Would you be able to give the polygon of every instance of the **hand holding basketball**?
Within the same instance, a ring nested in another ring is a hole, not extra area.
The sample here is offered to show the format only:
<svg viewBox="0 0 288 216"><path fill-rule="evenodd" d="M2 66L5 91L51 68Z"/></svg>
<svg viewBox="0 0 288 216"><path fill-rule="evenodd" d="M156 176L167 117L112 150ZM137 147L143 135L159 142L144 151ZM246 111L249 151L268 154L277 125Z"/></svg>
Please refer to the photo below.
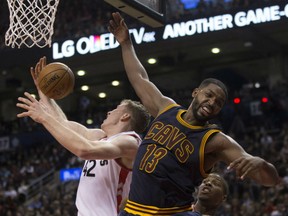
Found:
<svg viewBox="0 0 288 216"><path fill-rule="evenodd" d="M58 62L54 62L44 66L40 73L38 74L37 81L38 88L42 91L43 94L52 99L58 100L63 98L70 94L73 90L75 82L75 78L73 73L71 69L66 65L62 63ZM35 73L33 77L35 83Z"/></svg>
<svg viewBox="0 0 288 216"><path fill-rule="evenodd" d="M37 89L38 90L39 90L38 79L38 77L43 68L46 66L46 58L45 56L41 58L40 59L35 66L35 68L31 67L30 70L31 75L33 79L35 85ZM39 92L39 94L44 94L41 92Z"/></svg>

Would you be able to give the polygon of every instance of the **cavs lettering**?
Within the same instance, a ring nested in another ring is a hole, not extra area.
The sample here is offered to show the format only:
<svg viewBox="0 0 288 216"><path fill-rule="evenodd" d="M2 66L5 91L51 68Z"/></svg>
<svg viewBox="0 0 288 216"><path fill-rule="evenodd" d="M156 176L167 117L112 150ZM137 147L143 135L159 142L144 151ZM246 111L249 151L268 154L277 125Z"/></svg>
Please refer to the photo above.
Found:
<svg viewBox="0 0 288 216"><path fill-rule="evenodd" d="M186 109L176 104L172 104L160 113L153 121L150 128L139 147L133 168L139 171L132 172L133 178L128 204L125 209L128 212L135 214L146 213L150 215L153 208L153 215L170 215L189 209L193 200L193 194L195 186L199 185L203 179L207 174L204 169L204 151L207 140L216 133L220 132L220 129L214 125L196 126L191 125L184 121L182 117L186 112ZM142 190L138 190L133 185L141 185ZM148 189L150 193L143 193L140 191L147 191Z"/></svg>
<svg viewBox="0 0 288 216"><path fill-rule="evenodd" d="M187 139L184 133L180 131L180 129L171 125L165 125L164 123L157 121L151 127L144 140L153 140L154 142L159 144L164 147L157 148L155 144L151 144L147 146L147 151L144 156L142 160L140 165L140 169L146 169L147 172L152 172L158 162L167 154L168 150L172 151L175 156L180 163L185 163L189 157L194 151L194 147L192 143Z"/></svg>

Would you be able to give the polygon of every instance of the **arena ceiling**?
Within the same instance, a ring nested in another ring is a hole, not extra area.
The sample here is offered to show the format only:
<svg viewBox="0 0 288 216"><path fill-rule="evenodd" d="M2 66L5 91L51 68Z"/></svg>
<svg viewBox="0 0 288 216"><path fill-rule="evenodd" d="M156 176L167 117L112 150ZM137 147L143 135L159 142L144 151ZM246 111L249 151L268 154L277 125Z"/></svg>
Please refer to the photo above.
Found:
<svg viewBox="0 0 288 216"><path fill-rule="evenodd" d="M148 71L151 80L164 92L169 94L172 90L187 88L194 88L204 78L210 76L219 77L225 79L237 88L237 85L241 85L243 82L262 81L270 77L274 69L273 67L279 65L284 68L275 68L279 71L285 72L287 77L288 69L288 18L286 17L278 21L255 25L202 34L191 37L183 37L176 40L170 40L147 44L135 45L136 51L140 60ZM78 56L61 60L61 62L66 63L75 73L79 68L87 71L86 77L76 77L76 85L73 94L68 97L67 100L72 100L80 95L85 95L92 98L97 99L97 93L106 91L109 99L119 99L133 96L133 92L126 78L121 57L121 49L115 49L82 56ZM34 66L40 57L46 55L49 62L53 61L51 57L51 50L47 53L47 49L33 48L31 49L6 49L0 50L1 61L0 68L0 97L1 101L15 99L26 90L32 92L35 90L29 71L30 66ZM159 59L158 63L154 65L149 65L145 62L150 57L154 57ZM91 90L84 93L80 91L80 85L87 84L92 86ZM119 88L111 87L110 82L115 79L119 79L122 82ZM210 53L212 47L219 47L222 51L217 55ZM284 62L278 64L272 61L279 61L279 59Z"/></svg>

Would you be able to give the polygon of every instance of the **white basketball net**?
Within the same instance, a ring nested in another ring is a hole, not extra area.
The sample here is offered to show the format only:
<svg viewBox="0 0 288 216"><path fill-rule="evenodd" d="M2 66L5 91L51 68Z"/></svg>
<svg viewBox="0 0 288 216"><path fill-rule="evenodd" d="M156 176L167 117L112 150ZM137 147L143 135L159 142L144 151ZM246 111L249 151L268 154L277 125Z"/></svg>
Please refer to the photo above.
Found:
<svg viewBox="0 0 288 216"><path fill-rule="evenodd" d="M6 46L16 47L21 48L23 45L30 48L35 45L42 48L48 45L51 47L51 39L54 32L53 30L53 26L56 14L58 4L60 0L7 0L10 14L10 24L8 29L5 35L5 42Z"/></svg>

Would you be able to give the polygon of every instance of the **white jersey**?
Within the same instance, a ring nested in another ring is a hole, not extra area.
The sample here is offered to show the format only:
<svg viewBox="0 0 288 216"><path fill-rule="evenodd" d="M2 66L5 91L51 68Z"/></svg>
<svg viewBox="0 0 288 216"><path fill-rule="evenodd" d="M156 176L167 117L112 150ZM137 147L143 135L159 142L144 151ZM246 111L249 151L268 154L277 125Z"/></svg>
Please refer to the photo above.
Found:
<svg viewBox="0 0 288 216"><path fill-rule="evenodd" d="M131 180L131 171L117 163L117 160L86 160L84 165L82 171L77 192L76 203L78 211L78 216L117 216L118 214L119 206L122 200L127 198L129 192ZM123 132L115 135L107 139L109 141L120 135L127 134L131 135L136 137L138 141L138 146L142 140L136 133L131 131L132 132Z"/></svg>

